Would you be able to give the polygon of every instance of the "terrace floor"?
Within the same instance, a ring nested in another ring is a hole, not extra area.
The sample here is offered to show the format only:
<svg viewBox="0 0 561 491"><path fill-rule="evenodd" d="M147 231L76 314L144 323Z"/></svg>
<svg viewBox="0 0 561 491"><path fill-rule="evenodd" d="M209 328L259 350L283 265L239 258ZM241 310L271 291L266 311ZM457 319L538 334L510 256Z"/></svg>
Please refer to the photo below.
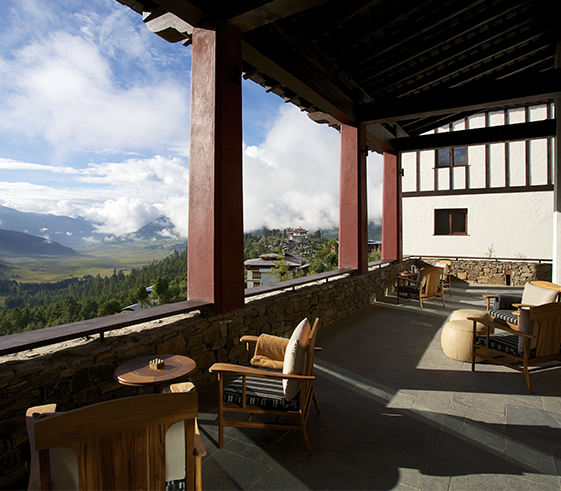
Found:
<svg viewBox="0 0 561 491"><path fill-rule="evenodd" d="M225 428L225 444L222 450L217 449L217 395L213 388L200 393L200 425L208 454L203 461L203 489L363 489L484 490L561 489L561 369L541 372L531 376L535 395L530 394L521 373L494 365L478 364L475 374L469 364L448 359L442 351L440 341L441 328L452 311L462 308L486 308L481 294L502 290L488 287L464 287L453 283L453 296L445 296L446 308L437 300L427 301L422 312L416 300L406 300L395 306L395 297L389 297L319 331L318 344L324 350L316 356L316 390L322 412L318 415L313 404L307 427L314 455L310 457L298 431L287 432Z"/></svg>

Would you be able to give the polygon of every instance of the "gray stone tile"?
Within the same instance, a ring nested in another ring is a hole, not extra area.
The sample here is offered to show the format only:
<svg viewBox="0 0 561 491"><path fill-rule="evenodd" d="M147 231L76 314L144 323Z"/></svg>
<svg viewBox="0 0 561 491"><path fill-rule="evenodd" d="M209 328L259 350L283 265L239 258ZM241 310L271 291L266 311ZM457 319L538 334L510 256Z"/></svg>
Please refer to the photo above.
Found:
<svg viewBox="0 0 561 491"><path fill-rule="evenodd" d="M500 491L508 489L507 486L506 476L503 474L469 474L465 475L454 476L451 478L449 490L452 491Z"/></svg>
<svg viewBox="0 0 561 491"><path fill-rule="evenodd" d="M204 489L212 490L239 489L250 489L269 472L270 468L264 465L231 452L223 448L222 450L204 458L202 464Z"/></svg>

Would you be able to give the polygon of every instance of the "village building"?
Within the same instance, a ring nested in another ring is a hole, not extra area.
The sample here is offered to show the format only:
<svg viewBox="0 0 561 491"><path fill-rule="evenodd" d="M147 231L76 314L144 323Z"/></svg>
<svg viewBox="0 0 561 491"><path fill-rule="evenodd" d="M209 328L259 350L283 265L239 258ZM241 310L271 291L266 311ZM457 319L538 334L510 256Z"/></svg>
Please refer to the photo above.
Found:
<svg viewBox="0 0 561 491"><path fill-rule="evenodd" d="M309 265L308 261L302 257L290 252L285 252L278 254L273 253L260 255L257 259L249 259L243 263L247 271L247 288L251 288L263 285L267 285L277 282L277 278L271 273L271 269L277 267L283 260L287 263L292 276L299 272L306 272Z"/></svg>

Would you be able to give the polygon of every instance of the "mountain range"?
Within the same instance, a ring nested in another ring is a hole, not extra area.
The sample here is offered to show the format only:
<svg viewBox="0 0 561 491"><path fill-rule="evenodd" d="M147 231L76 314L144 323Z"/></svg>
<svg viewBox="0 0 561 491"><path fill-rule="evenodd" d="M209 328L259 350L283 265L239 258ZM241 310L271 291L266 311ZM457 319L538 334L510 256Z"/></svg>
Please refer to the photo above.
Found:
<svg viewBox="0 0 561 491"><path fill-rule="evenodd" d="M17 243L21 248L25 242L27 248L35 251L38 246L42 251L49 250L54 251L53 247L47 244L56 244L61 247L70 248L93 242L111 241L112 243L169 238L176 238L174 225L167 217L162 216L133 233L118 237L96 232L96 224L81 217L60 216L49 214L22 212L0 205L0 252L7 252L12 253L13 244ZM27 239L20 235L8 234L8 232L17 232L32 237ZM42 254L58 254L55 252L34 252ZM70 253L71 249L65 252ZM23 252L20 248L19 252Z"/></svg>

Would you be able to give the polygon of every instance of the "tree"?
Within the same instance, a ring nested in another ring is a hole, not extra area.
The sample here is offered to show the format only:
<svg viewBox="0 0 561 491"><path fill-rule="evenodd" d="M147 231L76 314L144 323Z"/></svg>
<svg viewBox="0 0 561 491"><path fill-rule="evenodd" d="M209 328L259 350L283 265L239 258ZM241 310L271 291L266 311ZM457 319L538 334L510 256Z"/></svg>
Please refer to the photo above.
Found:
<svg viewBox="0 0 561 491"><path fill-rule="evenodd" d="M136 300L138 300L139 303L141 308L145 305L148 298L148 293L145 286L143 285L139 285L136 290L134 295Z"/></svg>
<svg viewBox="0 0 561 491"><path fill-rule="evenodd" d="M160 304L166 303L169 286L169 280L164 277L158 277L154 283L153 288L154 292L158 299Z"/></svg>
<svg viewBox="0 0 561 491"><path fill-rule="evenodd" d="M100 305L98 313L99 317L111 315L121 312L121 307L118 301L114 299L112 299L104 302Z"/></svg>
<svg viewBox="0 0 561 491"><path fill-rule="evenodd" d="M276 278L277 282L282 281L286 281L291 279L292 275L290 271L290 267L283 257L283 259L277 263L274 267L269 270L269 274L272 274Z"/></svg>

